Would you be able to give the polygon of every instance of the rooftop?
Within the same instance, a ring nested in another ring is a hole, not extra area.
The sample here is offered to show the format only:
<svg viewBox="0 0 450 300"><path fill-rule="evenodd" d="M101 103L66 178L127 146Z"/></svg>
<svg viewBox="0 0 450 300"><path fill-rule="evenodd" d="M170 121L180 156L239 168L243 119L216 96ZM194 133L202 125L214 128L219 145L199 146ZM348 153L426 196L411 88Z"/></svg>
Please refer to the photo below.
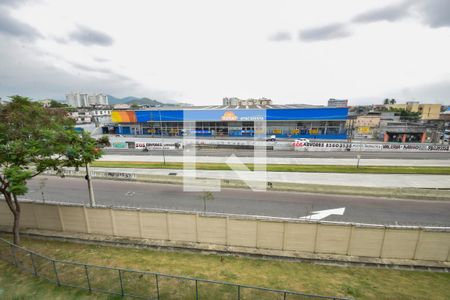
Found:
<svg viewBox="0 0 450 300"><path fill-rule="evenodd" d="M234 110L239 109L237 110L256 109L288 109L311 108L325 108L325 106L314 105L302 104L293 104L277 105L273 104L267 105L260 105L256 104L254 105L238 105L234 106L230 105L220 105L198 106L168 106L152 107L141 109L139 110Z"/></svg>

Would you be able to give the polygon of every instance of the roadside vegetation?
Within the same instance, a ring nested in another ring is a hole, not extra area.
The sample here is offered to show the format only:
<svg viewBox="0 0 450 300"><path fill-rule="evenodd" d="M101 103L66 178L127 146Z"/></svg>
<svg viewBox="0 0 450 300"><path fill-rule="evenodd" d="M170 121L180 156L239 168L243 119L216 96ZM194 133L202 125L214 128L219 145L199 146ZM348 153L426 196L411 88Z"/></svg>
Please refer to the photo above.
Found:
<svg viewBox="0 0 450 300"><path fill-rule="evenodd" d="M23 237L22 242L24 246L37 252L62 260L85 262L92 264L126 268L239 283L325 295L330 295L360 299L450 299L450 274L446 273L353 267L346 267L274 260L269 260L232 256L222 256L214 254L203 254L187 252L161 251L146 249L126 248L81 244L68 242L37 240ZM87 292L72 288L60 287L34 277L0 261L0 267L3 271L0 275L0 299L113 299L118 298L94 293L90 298ZM81 272L80 276L80 280L85 274ZM177 299L183 299L179 294ZM173 289L177 288L174 282ZM117 284L111 281L111 285Z"/></svg>
<svg viewBox="0 0 450 300"><path fill-rule="evenodd" d="M450 175L450 167L434 167L412 166L360 166L360 167L345 165L303 165L281 164L267 164L267 171L282 172L306 172L329 173L359 173L382 174L423 174L446 175ZM179 162L166 162L165 164L161 162L124 162L96 161L91 165L95 167L120 168L131 168L154 169L183 169L183 163ZM224 163L197 163L195 167L199 170L231 170L230 166ZM253 164L246 164L246 167L253 171L254 168Z"/></svg>
<svg viewBox="0 0 450 300"><path fill-rule="evenodd" d="M20 244L20 227L21 205L17 198L27 193L27 182L47 170L53 170L62 175L62 167L73 167L78 168L87 165L94 160L100 157L102 153L97 147L97 142L86 132L79 132L74 128L75 122L69 118L65 109L60 107L44 107L40 104L32 101L28 98L16 95L9 97L11 101L4 105L0 105L0 193L5 200L14 220L13 224L14 244Z"/></svg>

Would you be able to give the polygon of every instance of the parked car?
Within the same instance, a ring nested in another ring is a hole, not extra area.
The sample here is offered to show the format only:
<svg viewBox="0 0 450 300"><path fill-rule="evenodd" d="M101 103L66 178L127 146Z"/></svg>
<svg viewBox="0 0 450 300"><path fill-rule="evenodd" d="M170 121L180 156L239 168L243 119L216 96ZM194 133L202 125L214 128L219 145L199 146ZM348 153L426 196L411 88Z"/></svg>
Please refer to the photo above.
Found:
<svg viewBox="0 0 450 300"><path fill-rule="evenodd" d="M275 142L276 140L276 135L272 135L267 139L266 140L266 141L270 141Z"/></svg>
<svg viewBox="0 0 450 300"><path fill-rule="evenodd" d="M309 139L303 138L298 138L300 139L296 139L295 142L309 143L311 141Z"/></svg>
<svg viewBox="0 0 450 300"><path fill-rule="evenodd" d="M444 143L446 142L447 144L450 140L450 130L445 130L445 131L442 138Z"/></svg>

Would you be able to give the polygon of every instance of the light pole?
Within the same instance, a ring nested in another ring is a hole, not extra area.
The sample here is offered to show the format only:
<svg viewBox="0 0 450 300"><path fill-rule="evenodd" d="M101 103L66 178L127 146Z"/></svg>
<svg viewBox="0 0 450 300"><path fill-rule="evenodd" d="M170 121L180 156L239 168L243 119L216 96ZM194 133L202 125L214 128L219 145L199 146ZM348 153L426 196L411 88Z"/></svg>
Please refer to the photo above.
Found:
<svg viewBox="0 0 450 300"><path fill-rule="evenodd" d="M89 193L90 207L95 207L96 205L94 196L93 187L91 180L89 165L89 163L86 163L86 174L85 179L87 180Z"/></svg>
<svg viewBox="0 0 450 300"><path fill-rule="evenodd" d="M165 157L164 144L162 128L162 122L161 111L162 110L158 109L160 122L160 132L162 148L163 161L163 165L167 164L166 163Z"/></svg>

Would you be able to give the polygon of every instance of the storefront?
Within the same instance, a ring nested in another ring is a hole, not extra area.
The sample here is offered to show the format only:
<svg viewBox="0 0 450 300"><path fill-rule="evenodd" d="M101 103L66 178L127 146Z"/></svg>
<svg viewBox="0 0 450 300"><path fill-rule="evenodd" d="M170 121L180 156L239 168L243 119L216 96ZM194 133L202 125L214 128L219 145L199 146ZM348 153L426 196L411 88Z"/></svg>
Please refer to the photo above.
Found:
<svg viewBox="0 0 450 300"><path fill-rule="evenodd" d="M266 136L274 135L281 138L285 137L290 138L331 139L347 139L345 124L348 114L348 108L302 108L254 109L199 109L191 108L182 110L158 110L154 109L131 111L116 110L112 112L113 133L123 135L172 136L194 135L199 136L228 137L252 137L258 133L258 126L264 126ZM190 126L187 131L185 122L189 122Z"/></svg>

